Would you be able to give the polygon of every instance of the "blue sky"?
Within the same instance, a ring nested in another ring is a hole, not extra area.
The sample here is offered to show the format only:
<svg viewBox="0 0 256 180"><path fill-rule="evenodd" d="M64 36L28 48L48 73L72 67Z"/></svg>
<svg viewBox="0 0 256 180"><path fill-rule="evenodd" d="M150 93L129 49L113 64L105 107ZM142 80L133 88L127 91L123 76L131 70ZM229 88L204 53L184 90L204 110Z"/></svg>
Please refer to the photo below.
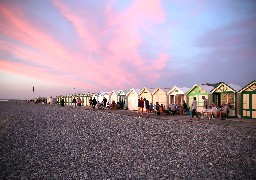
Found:
<svg viewBox="0 0 256 180"><path fill-rule="evenodd" d="M149 87L163 87L184 86L190 88L195 84L223 82L236 84L242 87L256 79L255 69L256 65L256 1L210 0L191 1L173 0L142 0L138 1L128 0L123 1L113 0L90 1L86 0L80 1L56 0L38 1L28 0L22 1L14 0L10 1L2 0L0 4L0 78L1 82L0 93L0 98L17 98L24 99L39 96L52 96L69 94L75 92L79 93L90 92ZM33 85L36 91L32 93Z"/></svg>

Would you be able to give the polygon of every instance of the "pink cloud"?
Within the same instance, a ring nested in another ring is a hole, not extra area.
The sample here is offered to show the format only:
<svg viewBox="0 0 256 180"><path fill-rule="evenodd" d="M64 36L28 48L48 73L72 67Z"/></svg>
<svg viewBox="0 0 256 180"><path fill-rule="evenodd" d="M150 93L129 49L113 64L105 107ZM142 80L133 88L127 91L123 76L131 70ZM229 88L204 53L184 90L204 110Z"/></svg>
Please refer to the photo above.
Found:
<svg viewBox="0 0 256 180"><path fill-rule="evenodd" d="M81 45L82 47L78 49L68 49L64 46L48 32L33 25L32 21L23 15L24 12L20 11L18 16L14 13L13 9L15 5L7 5L9 6L0 5L0 15L4 21L0 26L2 34L10 39L19 42L17 45L4 40L0 41L0 50L12 55L17 59L23 59L27 64L16 62L1 61L2 66L1 70L10 71L15 73L37 78L46 79L56 82L65 82L91 88L96 88L100 90L115 88L117 89L144 86L142 77L146 78L149 71L164 69L168 62L169 55L160 51L155 59L148 59L141 54L139 50L143 44L143 39L139 29L164 22L164 13L161 7L161 1L153 1L149 3L146 1L133 1L131 5L123 12L111 11L111 7L105 7L106 10L102 19L104 25L95 23L91 24L90 16L85 18L81 12L77 12L68 6L63 1L54 0L53 3L56 8L61 14L72 25L78 36L74 38L76 43ZM52 68L53 72L40 68L40 65L46 67ZM24 71L25 68L32 69L34 73ZM9 68L14 65L18 66L13 69ZM161 76L153 76L157 79ZM77 81L82 79L81 84ZM139 72L140 76L135 75ZM59 75L55 72L61 72Z"/></svg>
<svg viewBox="0 0 256 180"><path fill-rule="evenodd" d="M0 71L7 72L9 72L22 75L23 76L31 77L37 79L49 81L54 82L61 84L68 84L74 87L82 87L95 88L95 87L90 85L90 84L83 83L79 81L75 81L68 78L58 76L48 73L45 69L45 71L40 68L34 67L29 66L31 65L26 65L14 62L10 62L6 60L1 59L0 62Z"/></svg>

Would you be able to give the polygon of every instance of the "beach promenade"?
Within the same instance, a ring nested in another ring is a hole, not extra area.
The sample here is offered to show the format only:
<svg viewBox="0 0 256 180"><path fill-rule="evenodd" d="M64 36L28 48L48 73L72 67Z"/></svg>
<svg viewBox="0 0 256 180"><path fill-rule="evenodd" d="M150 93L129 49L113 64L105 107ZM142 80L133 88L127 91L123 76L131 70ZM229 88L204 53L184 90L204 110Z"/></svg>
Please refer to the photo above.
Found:
<svg viewBox="0 0 256 180"><path fill-rule="evenodd" d="M89 107L77 107L53 105L47 105L10 101L8 102L0 102L0 179L129 179L255 179L256 175L256 136L255 120L240 119L191 121L189 115L177 115L173 116L163 115L158 116L151 114L150 118L139 118L135 111L121 110L94 110Z"/></svg>

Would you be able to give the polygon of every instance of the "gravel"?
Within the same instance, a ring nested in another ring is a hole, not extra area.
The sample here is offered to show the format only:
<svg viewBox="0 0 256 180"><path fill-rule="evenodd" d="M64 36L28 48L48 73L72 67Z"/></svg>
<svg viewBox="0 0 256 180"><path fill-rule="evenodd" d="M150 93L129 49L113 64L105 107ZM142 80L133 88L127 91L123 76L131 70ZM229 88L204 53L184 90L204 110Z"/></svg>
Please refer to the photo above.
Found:
<svg viewBox="0 0 256 180"><path fill-rule="evenodd" d="M256 129L248 128L230 127L204 123L192 123L150 118L142 118L103 111L86 110L82 107L73 108L48 105L37 105L29 103L9 101L0 103L0 179L68 179L72 178L77 179L199 179L256 179Z"/></svg>

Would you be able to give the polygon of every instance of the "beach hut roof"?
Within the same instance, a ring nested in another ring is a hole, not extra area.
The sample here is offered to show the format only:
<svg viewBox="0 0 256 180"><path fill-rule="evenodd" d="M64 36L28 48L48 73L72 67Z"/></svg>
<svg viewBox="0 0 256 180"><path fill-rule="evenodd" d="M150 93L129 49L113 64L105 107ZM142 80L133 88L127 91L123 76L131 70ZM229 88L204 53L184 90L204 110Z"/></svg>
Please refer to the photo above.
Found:
<svg viewBox="0 0 256 180"><path fill-rule="evenodd" d="M199 86L200 87L204 89L208 94L211 94L211 90L215 88L213 86L205 85L200 85L196 84L185 93L188 94L194 89L194 88Z"/></svg>
<svg viewBox="0 0 256 180"><path fill-rule="evenodd" d="M137 89L131 88L129 92L126 94L127 96L133 91L135 91L139 96L140 90L141 89Z"/></svg>
<svg viewBox="0 0 256 180"><path fill-rule="evenodd" d="M118 92L117 90L113 90L108 94L112 95L111 94L115 93L117 96Z"/></svg>
<svg viewBox="0 0 256 180"><path fill-rule="evenodd" d="M140 92L139 96L140 95L141 95L144 90L148 90L151 94L157 89L155 88L148 88L144 87Z"/></svg>
<svg viewBox="0 0 256 180"><path fill-rule="evenodd" d="M190 88L184 87L180 87L174 86L174 87L170 89L167 93L168 94L172 93L175 89L179 89L181 91L185 94Z"/></svg>
<svg viewBox="0 0 256 180"><path fill-rule="evenodd" d="M125 94L125 95L130 91L128 90L122 90L122 89L118 91L118 95L121 94Z"/></svg>
<svg viewBox="0 0 256 180"><path fill-rule="evenodd" d="M156 93L159 89L163 90L166 94L170 91L170 88L163 88L157 87L159 88L156 88L152 94L152 95Z"/></svg>
<svg viewBox="0 0 256 180"><path fill-rule="evenodd" d="M240 93L247 89L253 87L251 86L256 87L256 80L255 80L251 82L247 85L238 91ZM255 88L252 89L255 90Z"/></svg>
<svg viewBox="0 0 256 180"><path fill-rule="evenodd" d="M215 92L216 90L220 88L220 86L225 85L229 87L229 89L230 87L232 91L235 92L239 91L241 88L241 87L232 83L229 83L227 84L223 82L221 82L217 85L219 86L216 86L213 90L212 88L211 92Z"/></svg>

